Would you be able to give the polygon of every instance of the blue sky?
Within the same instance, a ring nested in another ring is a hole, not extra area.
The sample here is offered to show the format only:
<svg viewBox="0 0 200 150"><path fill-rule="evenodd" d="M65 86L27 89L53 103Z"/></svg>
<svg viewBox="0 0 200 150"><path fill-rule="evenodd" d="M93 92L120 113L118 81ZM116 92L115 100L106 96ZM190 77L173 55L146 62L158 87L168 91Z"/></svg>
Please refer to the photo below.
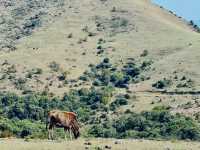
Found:
<svg viewBox="0 0 200 150"><path fill-rule="evenodd" d="M170 10L174 11L177 15L181 16L187 20L190 21L188 20L200 21L200 0L153 0L151 1L155 2L160 5Z"/></svg>

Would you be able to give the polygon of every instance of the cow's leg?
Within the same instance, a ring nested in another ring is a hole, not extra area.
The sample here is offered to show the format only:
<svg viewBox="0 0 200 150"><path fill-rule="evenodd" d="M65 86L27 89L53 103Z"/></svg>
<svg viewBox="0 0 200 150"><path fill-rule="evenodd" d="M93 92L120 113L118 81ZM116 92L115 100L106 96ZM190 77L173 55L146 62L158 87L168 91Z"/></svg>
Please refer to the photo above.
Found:
<svg viewBox="0 0 200 150"><path fill-rule="evenodd" d="M48 128L48 140L50 140L50 130Z"/></svg>
<svg viewBox="0 0 200 150"><path fill-rule="evenodd" d="M64 127L65 135L65 140L67 140L66 133L67 133L67 129L65 128Z"/></svg>
<svg viewBox="0 0 200 150"><path fill-rule="evenodd" d="M67 140L66 133L65 131L65 142Z"/></svg>
<svg viewBox="0 0 200 150"><path fill-rule="evenodd" d="M52 125L50 124L48 128L48 138L49 140L52 139Z"/></svg>
<svg viewBox="0 0 200 150"><path fill-rule="evenodd" d="M53 124L50 124L49 127L49 139L54 140L54 134L53 136L54 128Z"/></svg>
<svg viewBox="0 0 200 150"><path fill-rule="evenodd" d="M72 131L70 126L69 131L70 139L72 142Z"/></svg>
<svg viewBox="0 0 200 150"><path fill-rule="evenodd" d="M48 138L50 141L51 137L51 130L48 129Z"/></svg>
<svg viewBox="0 0 200 150"><path fill-rule="evenodd" d="M51 137L53 141L54 139L54 126L53 125L52 130L51 134L52 132L52 137Z"/></svg>

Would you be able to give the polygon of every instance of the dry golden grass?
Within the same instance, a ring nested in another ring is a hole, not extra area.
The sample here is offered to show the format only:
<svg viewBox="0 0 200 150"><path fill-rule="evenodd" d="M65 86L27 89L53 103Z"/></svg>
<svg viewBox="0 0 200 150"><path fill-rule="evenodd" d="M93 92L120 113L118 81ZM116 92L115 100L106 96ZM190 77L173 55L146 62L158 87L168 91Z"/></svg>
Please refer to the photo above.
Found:
<svg viewBox="0 0 200 150"><path fill-rule="evenodd" d="M37 140L26 142L24 140L14 139L7 140L1 139L0 142L0 149L3 150L84 150L88 148L90 150L98 150L98 148L103 150L107 149L105 147L107 146L114 150L199 150L200 148L200 143L196 142L172 141L160 141L140 140L125 140L105 139L92 139L88 140L82 139L70 141L53 141L55 142L49 141L41 141ZM91 143L91 145L88 145L84 143Z"/></svg>

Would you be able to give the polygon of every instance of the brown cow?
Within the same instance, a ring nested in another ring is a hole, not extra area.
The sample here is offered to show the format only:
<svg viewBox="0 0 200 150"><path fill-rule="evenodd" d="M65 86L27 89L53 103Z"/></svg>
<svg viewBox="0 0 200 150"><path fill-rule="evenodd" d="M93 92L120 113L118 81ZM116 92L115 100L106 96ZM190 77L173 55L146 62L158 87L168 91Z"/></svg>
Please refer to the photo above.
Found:
<svg viewBox="0 0 200 150"><path fill-rule="evenodd" d="M71 133L72 131L75 138L76 139L80 136L79 125L78 123L76 114L73 112L69 112L57 110L53 110L48 113L46 125L46 129L48 129L48 138L53 140L53 133L54 127L64 128L65 133L67 131L68 131L70 135L70 139L72 139L72 137ZM66 139L66 136L65 137Z"/></svg>

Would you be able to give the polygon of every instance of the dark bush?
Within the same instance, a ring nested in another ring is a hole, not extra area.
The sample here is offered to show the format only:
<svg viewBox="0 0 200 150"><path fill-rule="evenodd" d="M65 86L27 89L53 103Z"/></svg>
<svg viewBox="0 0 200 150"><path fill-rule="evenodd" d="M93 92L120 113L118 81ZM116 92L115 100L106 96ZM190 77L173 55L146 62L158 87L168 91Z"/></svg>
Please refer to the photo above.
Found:
<svg viewBox="0 0 200 150"><path fill-rule="evenodd" d="M125 75L128 75L132 77L134 77L140 74L140 69L137 67L136 66L134 63L129 63L125 65L123 69L123 72L127 74Z"/></svg>
<svg viewBox="0 0 200 150"><path fill-rule="evenodd" d="M56 72L59 71L60 67L60 66L57 62L53 61L51 62L50 62L49 66L51 70Z"/></svg>
<svg viewBox="0 0 200 150"><path fill-rule="evenodd" d="M89 77L87 75L83 75L79 77L80 80L85 81L89 81Z"/></svg>
<svg viewBox="0 0 200 150"><path fill-rule="evenodd" d="M116 132L115 128L111 127L112 126L105 128L107 127L103 127L102 125L94 125L93 127L92 125L92 129L91 127L88 133L90 135L96 137L100 137L109 138L116 137Z"/></svg>
<svg viewBox="0 0 200 150"><path fill-rule="evenodd" d="M110 109L113 110L114 110L120 106L125 105L129 104L128 103L127 99L126 99L122 97L121 98L117 98L115 101L110 104Z"/></svg>
<svg viewBox="0 0 200 150"><path fill-rule="evenodd" d="M110 62L109 58L104 58L103 61L105 63L109 63Z"/></svg>
<svg viewBox="0 0 200 150"><path fill-rule="evenodd" d="M147 56L149 54L148 50L144 50L140 56L143 57Z"/></svg>
<svg viewBox="0 0 200 150"><path fill-rule="evenodd" d="M165 88L171 85L171 80L168 80L164 78L163 80L160 80L153 84L151 85L156 88L161 89Z"/></svg>

